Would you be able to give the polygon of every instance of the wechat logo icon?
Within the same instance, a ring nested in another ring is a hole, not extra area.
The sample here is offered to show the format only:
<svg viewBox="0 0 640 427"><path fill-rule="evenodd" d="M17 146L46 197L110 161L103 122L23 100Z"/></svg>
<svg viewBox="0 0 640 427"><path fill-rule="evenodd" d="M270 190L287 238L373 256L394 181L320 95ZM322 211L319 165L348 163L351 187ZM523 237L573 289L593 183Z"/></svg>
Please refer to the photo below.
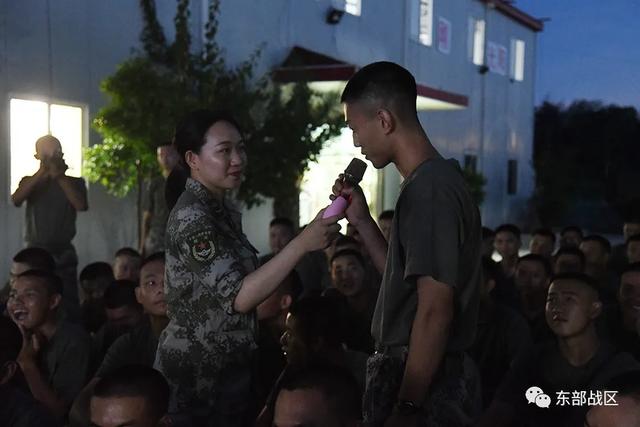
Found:
<svg viewBox="0 0 640 427"><path fill-rule="evenodd" d="M529 405L533 403L540 408L549 408L551 403L551 399L549 395L545 394L541 388L534 386L529 388L529 389L524 393Z"/></svg>

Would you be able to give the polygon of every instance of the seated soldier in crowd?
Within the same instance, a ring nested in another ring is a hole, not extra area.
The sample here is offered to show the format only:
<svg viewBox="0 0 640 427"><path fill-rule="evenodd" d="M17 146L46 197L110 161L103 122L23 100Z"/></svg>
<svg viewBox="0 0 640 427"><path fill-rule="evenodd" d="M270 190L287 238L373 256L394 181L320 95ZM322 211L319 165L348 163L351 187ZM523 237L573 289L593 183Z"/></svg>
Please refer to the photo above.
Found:
<svg viewBox="0 0 640 427"><path fill-rule="evenodd" d="M502 224L495 230L494 245L495 249L502 258L500 262L501 270L501 276L497 282L492 296L504 304L511 306L517 306L517 292L515 288L514 279L519 252L521 245L521 233L519 228L512 224Z"/></svg>
<svg viewBox="0 0 640 427"><path fill-rule="evenodd" d="M529 246L530 253L540 255L548 259L551 259L555 248L556 237L552 230L547 228L541 228L536 230L532 233L532 237Z"/></svg>
<svg viewBox="0 0 640 427"><path fill-rule="evenodd" d="M319 295L322 291L323 287L329 282L328 276L327 263L327 259L324 251L321 250L308 253L298 263L295 268L303 287L303 296L312 295ZM282 250L296 235L295 224L288 218L277 217L270 222L269 231L269 244L272 252L260 258L260 264L263 265Z"/></svg>
<svg viewBox="0 0 640 427"><path fill-rule="evenodd" d="M640 217L636 217L626 218L623 224L623 243L619 244L612 248L609 263L610 270L618 274L629 262L627 255L627 247L626 243L631 237L640 233Z"/></svg>
<svg viewBox="0 0 640 427"><path fill-rule="evenodd" d="M139 278L140 266L142 259L140 253L134 249L129 247L125 247L118 250L115 254L113 264L113 273L115 280L128 280L133 282L137 282Z"/></svg>
<svg viewBox="0 0 640 427"><path fill-rule="evenodd" d="M499 389L490 407L480 420L478 426L559 426L566 427L582 425L589 406L576 406L557 404L558 394L564 392L570 395L574 391L584 391L588 395L591 390L600 390L612 377L639 369L640 365L630 354L618 352L610 343L601 340L596 332L595 321L601 315L602 307L597 286L591 277L579 273L565 273L554 278L549 289L546 310L546 321L556 337L555 341L537 344L516 360ZM534 386L540 388L547 397L548 407L530 403L531 397L527 391Z"/></svg>
<svg viewBox="0 0 640 427"><path fill-rule="evenodd" d="M167 310L164 292L164 274L165 260L164 253L160 252L151 255L144 260L141 266L139 283L135 290L135 298L144 310L145 315L139 323L130 331L117 338L108 349L94 377L80 394L74 403L69 416L71 426L87 426L89 397L95 385L100 378L105 377L126 365L138 365L152 367L155 359L159 336L168 323Z"/></svg>
<svg viewBox="0 0 640 427"><path fill-rule="evenodd" d="M23 335L23 345L17 360L34 397L42 403L55 415L61 418L65 416L72 402L83 386L89 373L90 351L90 337L81 327L59 320L58 310L62 297L62 281L52 273L38 270L29 270L17 276L12 285L7 309L12 319L19 327Z"/></svg>
<svg viewBox="0 0 640 427"><path fill-rule="evenodd" d="M96 333L106 321L106 317L104 305L104 293L107 288L114 280L112 268L107 262L93 262L84 267L79 276L81 313L82 324L89 333Z"/></svg>
<svg viewBox="0 0 640 427"><path fill-rule="evenodd" d="M560 234L560 248L569 247L573 247L578 248L583 238L583 232L581 228L576 226L568 226L563 228Z"/></svg>
<svg viewBox="0 0 640 427"><path fill-rule="evenodd" d="M282 427L311 426L318 427L358 427L362 425L361 401L361 393L349 372L331 365L315 365L298 372L294 373L283 380L276 400L273 427Z"/></svg>
<svg viewBox="0 0 640 427"><path fill-rule="evenodd" d="M610 380L600 391L602 394L613 390L617 392L615 396L615 405L609 404L608 405L600 404L592 406L588 412L585 420L584 427L635 427L640 426L640 371L624 374Z"/></svg>
<svg viewBox="0 0 640 427"><path fill-rule="evenodd" d="M18 275L29 270L40 270L55 273L55 263L54 259L49 252L44 249L36 247L32 247L21 250L13 257L10 269L10 276L7 285L0 294L0 304L5 306L9 295L12 283L14 282ZM4 309L0 310L0 314L4 313Z"/></svg>
<svg viewBox="0 0 640 427"><path fill-rule="evenodd" d="M30 394L28 387L22 386L23 379L17 360L23 346L22 335L17 325L8 318L0 316L0 420L3 427L54 427L63 425L55 419L47 409Z"/></svg>
<svg viewBox="0 0 640 427"><path fill-rule="evenodd" d="M343 249L335 253L330 261L331 270L332 286L330 294L336 294L344 299L345 319L347 326L345 340L349 349L373 354L374 346L374 341L371 335L371 322L377 298L376 288L366 280L365 261L360 253L351 249Z"/></svg>
<svg viewBox="0 0 640 427"><path fill-rule="evenodd" d="M594 279L598 284L602 302L606 305L614 304L616 297L618 285L618 278L613 272L609 270L609 262L611 254L611 244L607 239L599 235L590 235L585 237L579 247L585 255L586 262L585 267L585 273Z"/></svg>
<svg viewBox="0 0 640 427"><path fill-rule="evenodd" d="M262 408L269 393L286 364L286 359L282 351L280 340L285 331L285 324L287 315L291 306L300 296L302 292L302 285L295 269L284 279L274 293L257 307L256 313L259 323L257 343L258 347L255 352L254 364L253 368L254 372L253 378L258 410Z"/></svg>
<svg viewBox="0 0 640 427"><path fill-rule="evenodd" d="M585 271L586 259L584 254L578 247L572 246L566 246L559 249L554 257L554 274L567 273L571 272L582 273Z"/></svg>
<svg viewBox="0 0 640 427"><path fill-rule="evenodd" d="M512 363L521 352L530 346L532 342L528 324L520 314L508 307L496 302L491 298L490 293L495 286L496 278L500 276L499 265L489 258L483 256L483 273L484 285L481 290L481 299L476 336L474 343L468 352L477 365L482 383L482 395L484 407L488 406L491 401L496 390Z"/></svg>
<svg viewBox="0 0 640 427"><path fill-rule="evenodd" d="M500 265L502 269L504 278L511 279L514 275L521 245L521 232L519 228L512 224L502 224L495 230L494 245L495 249L501 257Z"/></svg>
<svg viewBox="0 0 640 427"><path fill-rule="evenodd" d="M482 256L485 257L491 258L495 250L494 243L495 236L495 232L491 229L487 227L483 226L482 229Z"/></svg>
<svg viewBox="0 0 640 427"><path fill-rule="evenodd" d="M393 219L394 215L394 210L384 210L378 217L378 224L383 235L388 242L389 240L390 232Z"/></svg>
<svg viewBox="0 0 640 427"><path fill-rule="evenodd" d="M607 328L609 336L615 345L622 350L631 353L636 359L640 360L640 263L629 264L623 271L620 280L620 285L617 297L617 306L611 307L607 315Z"/></svg>
<svg viewBox="0 0 640 427"><path fill-rule="evenodd" d="M519 311L528 322L532 337L534 342L540 342L554 338L545 320L545 306L547 299L547 294L552 274L551 264L547 259L539 255L532 254L528 254L519 259L517 264L515 278L515 285L518 295L519 307Z"/></svg>
<svg viewBox="0 0 640 427"><path fill-rule="evenodd" d="M627 239L626 244L626 257L629 264L640 262L640 233L635 235L631 236Z"/></svg>
<svg viewBox="0 0 640 427"><path fill-rule="evenodd" d="M92 373L101 363L106 353L117 338L130 331L140 323L143 318L143 308L136 298L136 292L137 282L133 282L126 280L116 280L109 285L104 294L104 302L106 322L92 338Z"/></svg>
<svg viewBox="0 0 640 427"><path fill-rule="evenodd" d="M170 391L169 386L162 374L150 367L137 365L127 365L116 370L98 381L93 392L90 403L90 413L91 427L122 427L126 426L145 427L161 427L173 425L167 413L168 409Z"/></svg>
<svg viewBox="0 0 640 427"><path fill-rule="evenodd" d="M347 369L356 380L360 389L364 389L367 354L348 350L344 347L344 336L345 324L339 313L339 301L331 297L308 297L300 300L291 306L286 322L286 329L281 339L282 348L287 360L287 364L270 393L265 405L256 422L256 426L271 426L275 401L282 381L291 373L317 363L336 365Z"/></svg>

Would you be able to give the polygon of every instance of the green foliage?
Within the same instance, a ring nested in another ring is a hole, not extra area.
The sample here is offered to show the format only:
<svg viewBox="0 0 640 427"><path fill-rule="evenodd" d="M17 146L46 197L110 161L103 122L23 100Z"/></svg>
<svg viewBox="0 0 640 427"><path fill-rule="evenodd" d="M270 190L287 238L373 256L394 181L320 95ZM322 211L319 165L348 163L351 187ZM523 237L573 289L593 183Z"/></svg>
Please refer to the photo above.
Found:
<svg viewBox="0 0 640 427"><path fill-rule="evenodd" d="M480 207L484 201L486 193L484 189L487 181L483 174L479 172L477 172L470 168L464 168L462 172L472 197L477 206Z"/></svg>
<svg viewBox="0 0 640 427"><path fill-rule="evenodd" d="M189 0L179 0L174 21L176 32L175 40L169 44L157 19L154 0L140 0L144 22L141 40L143 49L121 64L113 75L103 81L101 89L109 98L109 104L99 111L92 125L104 137L104 142L88 149L85 154L85 170L90 180L103 184L112 195L123 196L135 187L139 171L144 177L157 172L154 149L172 137L176 124L187 112L201 108L230 110L243 126L250 163L240 196L250 206L258 202L261 195L279 198L297 190L296 186L310 159L317 155L325 141L339 132L339 114L336 108L339 104L336 95L323 95L315 93L302 83L287 87L270 84L267 77L254 78L254 69L260 54L259 48L245 61L235 67L227 66L217 43L219 0L210 1L208 21L205 27L205 41L202 52L191 52L191 39L189 31Z"/></svg>

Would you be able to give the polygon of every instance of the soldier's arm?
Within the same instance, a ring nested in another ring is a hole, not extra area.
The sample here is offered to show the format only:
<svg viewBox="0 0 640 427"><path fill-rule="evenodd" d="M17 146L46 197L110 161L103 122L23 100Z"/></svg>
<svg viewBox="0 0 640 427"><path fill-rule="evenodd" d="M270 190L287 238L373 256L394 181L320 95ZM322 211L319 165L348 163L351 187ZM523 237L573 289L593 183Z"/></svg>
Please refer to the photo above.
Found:
<svg viewBox="0 0 640 427"><path fill-rule="evenodd" d="M33 176L25 177L21 180L18 187L11 197L12 201L16 207L20 207L25 200L29 197L32 192L41 181L46 177L47 173L46 169L42 165L40 168Z"/></svg>
<svg viewBox="0 0 640 427"><path fill-rule="evenodd" d="M281 251L265 264L245 277L233 305L235 311L245 313L252 310L273 293L284 279L306 253L324 248L328 246L333 235L341 228L336 222L341 218L337 216L321 220L322 210L313 222L311 223Z"/></svg>
<svg viewBox="0 0 640 427"><path fill-rule="evenodd" d="M79 185L78 182L74 178L63 175L57 178L56 178L66 197L75 210L80 211L84 211L88 210L87 196L85 184Z"/></svg>
<svg viewBox="0 0 640 427"><path fill-rule="evenodd" d="M409 400L419 405L423 403L434 376L439 367L444 355L453 318L454 289L446 284L439 282L428 276L422 276L417 279L417 286L418 304L410 336L409 350L404 375L397 400Z"/></svg>

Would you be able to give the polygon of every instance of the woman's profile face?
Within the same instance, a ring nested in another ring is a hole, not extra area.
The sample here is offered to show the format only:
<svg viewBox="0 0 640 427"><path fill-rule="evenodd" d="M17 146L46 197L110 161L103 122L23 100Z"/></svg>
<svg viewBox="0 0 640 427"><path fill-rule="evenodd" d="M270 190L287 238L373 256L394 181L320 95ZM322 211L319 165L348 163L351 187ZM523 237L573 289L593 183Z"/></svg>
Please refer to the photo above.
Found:
<svg viewBox="0 0 640 427"><path fill-rule="evenodd" d="M205 134L205 143L198 154L191 152L187 160L192 171L192 177L200 182L215 194L223 195L224 191L237 188L242 182L247 161L244 142L240 133L236 127L225 121L219 121L212 125Z"/></svg>

